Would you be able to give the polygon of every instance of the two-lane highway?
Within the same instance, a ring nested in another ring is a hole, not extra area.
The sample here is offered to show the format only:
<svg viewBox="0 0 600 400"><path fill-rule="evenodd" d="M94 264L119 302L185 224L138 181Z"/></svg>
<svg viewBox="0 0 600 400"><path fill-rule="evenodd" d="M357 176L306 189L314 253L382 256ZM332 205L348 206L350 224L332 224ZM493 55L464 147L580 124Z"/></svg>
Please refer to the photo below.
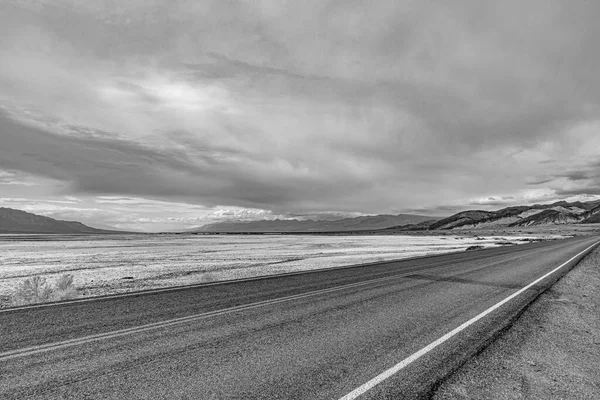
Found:
<svg viewBox="0 0 600 400"><path fill-rule="evenodd" d="M577 238L359 266L237 282L208 285L47 306L0 311L0 398L72 398L125 399L148 398L231 399L273 398L288 399L418 398L427 395L435 383L487 342L543 289L562 275L599 241L596 237Z"/></svg>

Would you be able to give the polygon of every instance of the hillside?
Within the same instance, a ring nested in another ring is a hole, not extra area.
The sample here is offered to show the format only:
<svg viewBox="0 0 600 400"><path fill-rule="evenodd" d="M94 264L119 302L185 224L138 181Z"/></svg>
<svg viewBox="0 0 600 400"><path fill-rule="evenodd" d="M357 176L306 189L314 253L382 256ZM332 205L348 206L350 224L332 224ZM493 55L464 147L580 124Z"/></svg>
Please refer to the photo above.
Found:
<svg viewBox="0 0 600 400"><path fill-rule="evenodd" d="M210 224L194 230L196 232L206 232L225 233L248 232L256 233L263 232L341 232L368 230L377 230L400 226L417 224L436 219L429 216L402 214L397 215L385 215L365 216L335 220L299 220L295 219L285 220L264 220L245 222L237 221L223 222Z"/></svg>
<svg viewBox="0 0 600 400"><path fill-rule="evenodd" d="M438 229L449 229L466 225L470 224L474 224L480 221L486 220L491 218L496 215L492 212L482 211L478 210L470 211L461 212L449 217L436 222L428 228L433 230Z"/></svg>
<svg viewBox="0 0 600 400"><path fill-rule="evenodd" d="M4 234L11 233L54 233L58 234L97 233L110 233L115 231L102 230L90 227L76 221L64 221L38 215L14 209L0 207L0 233Z"/></svg>
<svg viewBox="0 0 600 400"><path fill-rule="evenodd" d="M600 223L600 205L599 205L594 208L588 211L586 215L586 219L581 223Z"/></svg>
<svg viewBox="0 0 600 400"><path fill-rule="evenodd" d="M541 225L551 225L581 223L595 223L600 222L600 201L567 203L569 202L561 201L552 204L510 207L491 212L485 211L471 211L461 212L432 224L429 229L438 229L442 230L488 228L503 226L512 227L523 227Z"/></svg>

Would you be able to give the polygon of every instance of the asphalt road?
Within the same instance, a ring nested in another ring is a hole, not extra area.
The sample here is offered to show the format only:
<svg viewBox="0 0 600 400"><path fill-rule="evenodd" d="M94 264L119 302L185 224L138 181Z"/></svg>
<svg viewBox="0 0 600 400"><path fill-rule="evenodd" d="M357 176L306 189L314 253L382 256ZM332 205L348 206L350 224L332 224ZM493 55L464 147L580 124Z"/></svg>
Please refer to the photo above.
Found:
<svg viewBox="0 0 600 400"><path fill-rule="evenodd" d="M426 398L437 381L470 357L513 319L538 293L567 271L598 238L584 237L537 243L272 278L57 305L0 312L0 399L58 398L105 399L340 399L386 371L390 372L378 384L368 388L359 398ZM564 267L490 311L491 308L564 263Z"/></svg>

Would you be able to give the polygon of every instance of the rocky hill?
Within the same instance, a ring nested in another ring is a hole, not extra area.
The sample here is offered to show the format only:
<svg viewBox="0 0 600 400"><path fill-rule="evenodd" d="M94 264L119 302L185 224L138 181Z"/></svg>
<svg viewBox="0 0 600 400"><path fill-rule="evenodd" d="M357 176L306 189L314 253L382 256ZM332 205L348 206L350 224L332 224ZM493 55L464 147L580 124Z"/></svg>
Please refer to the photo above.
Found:
<svg viewBox="0 0 600 400"><path fill-rule="evenodd" d="M231 233L288 232L343 232L386 229L392 227L414 225L437 219L429 216L402 214L397 215L383 215L365 216L335 220L299 220L295 219L285 220L263 220L246 222L236 221L224 222L209 224L193 231L197 232Z"/></svg>
<svg viewBox="0 0 600 400"><path fill-rule="evenodd" d="M462 212L438 221L431 225L429 229L438 229L442 230L457 229L491 228L498 226L506 226L510 227L521 226L545 225L600 222L600 201L567 203L569 202L561 201L553 204L509 207L492 212L478 210Z"/></svg>
<svg viewBox="0 0 600 400"><path fill-rule="evenodd" d="M110 231L93 228L76 221L64 221L38 215L14 209L6 208L0 208L0 233L6 234L11 233L41 233L72 234L83 233L88 234L95 233L111 233L115 231Z"/></svg>
<svg viewBox="0 0 600 400"><path fill-rule="evenodd" d="M582 223L600 223L600 205L598 205L598 206L592 209L587 212L586 217Z"/></svg>
<svg viewBox="0 0 600 400"><path fill-rule="evenodd" d="M478 222L488 220L493 218L497 215L492 212L483 211L479 210L475 210L471 211L467 211L458 213L447 218L441 220L431 225L430 225L429 229L450 229L467 225L477 224Z"/></svg>

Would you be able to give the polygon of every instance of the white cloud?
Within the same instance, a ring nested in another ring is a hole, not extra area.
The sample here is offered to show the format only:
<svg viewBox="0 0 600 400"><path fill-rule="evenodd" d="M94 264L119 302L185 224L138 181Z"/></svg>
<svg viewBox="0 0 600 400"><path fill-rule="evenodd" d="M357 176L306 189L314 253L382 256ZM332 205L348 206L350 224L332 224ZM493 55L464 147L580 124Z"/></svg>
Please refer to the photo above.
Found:
<svg viewBox="0 0 600 400"><path fill-rule="evenodd" d="M0 5L1 64L0 77L0 168L17 172L17 177L0 176L4 196L46 199L74 196L87 208L116 211L113 223L126 227L179 226L221 218L258 218L398 212L409 209L437 210L444 206L502 201L523 201L600 192L600 174L598 161L600 108L600 58L591 51L600 33L596 19L598 4L576 2L565 11L561 1L546 1L482 3L468 0L448 5L435 2L391 1L372 3L323 1L293 2L154 1L124 3L115 8L103 2L45 1L35 3L5 2Z"/></svg>

